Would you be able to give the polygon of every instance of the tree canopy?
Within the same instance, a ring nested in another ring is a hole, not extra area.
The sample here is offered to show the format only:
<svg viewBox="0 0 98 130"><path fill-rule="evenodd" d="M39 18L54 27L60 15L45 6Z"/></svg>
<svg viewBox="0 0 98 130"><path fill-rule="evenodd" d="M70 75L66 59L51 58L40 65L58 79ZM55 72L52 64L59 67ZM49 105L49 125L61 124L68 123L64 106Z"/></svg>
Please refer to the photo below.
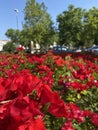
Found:
<svg viewBox="0 0 98 130"><path fill-rule="evenodd" d="M98 9L94 7L92 7L94 8L87 11L81 8L75 8L74 5L71 5L67 8L69 9L62 12L64 13L59 14L57 17L58 26L59 34L59 40L61 44L64 44L70 46L70 45L75 46L90 46L94 44L98 44L98 39L97 37L98 33L97 29L98 31Z"/></svg>
<svg viewBox="0 0 98 130"><path fill-rule="evenodd" d="M57 16L57 20L58 26L56 30L56 27L55 27L50 15L47 11L47 7L45 6L43 2L40 4L34 0L27 0L26 3L24 10L24 21L23 28L20 32L20 30L8 29L6 33L6 36L11 39L12 42L21 44L25 46L29 46L27 45L30 44L30 41L34 41L34 43L38 43L44 45L49 45L55 41L62 45L64 44L65 45L74 47L75 46L87 46L85 47L91 46L94 44L98 45L98 9L95 7L91 8L93 9L86 10L79 7L76 8L74 5L69 5L68 9L64 11Z"/></svg>
<svg viewBox="0 0 98 130"><path fill-rule="evenodd" d="M51 16L50 16L48 12L47 14L47 8L44 4L44 3L39 4L39 3L36 2L36 0L27 0L27 2L24 10L25 12L25 23L23 27L23 30L28 30L28 35L27 33L29 40L33 40L35 42L40 43L44 43L42 44L53 42L52 39L53 41L53 36L55 33L55 31L53 25L53 21L51 20Z"/></svg>

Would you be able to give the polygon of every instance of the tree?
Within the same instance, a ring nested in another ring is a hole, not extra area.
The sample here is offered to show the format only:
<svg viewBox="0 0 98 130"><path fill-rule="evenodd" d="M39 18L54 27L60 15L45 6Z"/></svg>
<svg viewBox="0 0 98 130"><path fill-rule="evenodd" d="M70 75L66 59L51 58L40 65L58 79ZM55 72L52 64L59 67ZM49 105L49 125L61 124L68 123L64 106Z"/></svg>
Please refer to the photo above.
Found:
<svg viewBox="0 0 98 130"><path fill-rule="evenodd" d="M9 28L5 34L8 38L10 38L12 42L16 44L20 44L26 46L30 46L28 45L32 42L30 41L34 41L34 43L38 43L44 45L48 45L54 42L55 40L57 43L58 37L58 33L53 25L54 25L52 19L51 21L51 17L47 12L47 8L44 4L44 3L39 4L39 3L36 2L36 0L27 0L26 5L24 9L24 22L22 31L18 30L10 29Z"/></svg>
<svg viewBox="0 0 98 130"><path fill-rule="evenodd" d="M58 24L59 36L60 43L63 44L69 45L71 44L73 46L83 46L87 47L91 46L95 44L98 45L98 9L96 7L92 7L94 8L87 10L89 11L85 10L84 10L80 8L76 8L72 5L70 5L67 10L62 13L58 15L57 20Z"/></svg>
<svg viewBox="0 0 98 130"><path fill-rule="evenodd" d="M5 34L7 37L11 39L11 42L15 43L17 46L20 42L20 35L21 31L12 29L8 29L6 33Z"/></svg>
<svg viewBox="0 0 98 130"><path fill-rule="evenodd" d="M53 38L55 34L55 29L54 31L53 23L50 16L47 12L47 9L45 5L44 4L44 3L39 4L39 3L36 2L36 0L27 0L26 5L24 10L25 14L25 19L24 17L25 22L23 26L23 30L26 32L28 32L27 35L28 38L31 42L32 40L36 43L43 44L47 44L53 42L54 39Z"/></svg>
<svg viewBox="0 0 98 130"><path fill-rule="evenodd" d="M84 35L85 39L86 39L85 46L91 46L95 44L98 45L98 9L96 7L92 7L94 8L88 10L85 15L84 18L84 27L85 25L84 31L86 35Z"/></svg>
<svg viewBox="0 0 98 130"><path fill-rule="evenodd" d="M61 44L69 45L70 47L70 45L75 46L73 45L78 45L81 40L82 33L81 31L83 27L83 21L82 23L83 18L84 10L83 10L80 8L76 8L72 5L71 5L67 8L69 9L63 12L63 13L58 15L57 19L59 32L59 39Z"/></svg>
<svg viewBox="0 0 98 130"><path fill-rule="evenodd" d="M14 43L10 42L9 42L3 46L3 50L6 52L12 52L12 53L16 51L16 47Z"/></svg>

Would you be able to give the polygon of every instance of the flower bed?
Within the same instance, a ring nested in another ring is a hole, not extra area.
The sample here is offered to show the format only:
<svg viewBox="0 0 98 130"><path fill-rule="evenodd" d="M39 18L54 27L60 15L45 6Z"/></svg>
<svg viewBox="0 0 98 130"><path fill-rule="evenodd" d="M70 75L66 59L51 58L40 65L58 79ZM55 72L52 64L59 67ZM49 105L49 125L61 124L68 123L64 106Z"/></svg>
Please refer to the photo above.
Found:
<svg viewBox="0 0 98 130"><path fill-rule="evenodd" d="M72 53L69 54L67 53L60 55L54 54L50 52L44 55L33 55L21 53L15 55L11 54L1 54L0 57L0 130L84 130L98 130L98 59L97 55L90 54Z"/></svg>

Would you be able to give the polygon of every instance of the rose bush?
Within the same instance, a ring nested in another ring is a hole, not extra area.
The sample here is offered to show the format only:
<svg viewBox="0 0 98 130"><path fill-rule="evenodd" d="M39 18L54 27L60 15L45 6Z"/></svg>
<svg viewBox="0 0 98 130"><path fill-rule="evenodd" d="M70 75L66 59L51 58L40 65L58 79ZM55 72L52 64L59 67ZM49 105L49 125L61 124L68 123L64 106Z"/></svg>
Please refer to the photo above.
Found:
<svg viewBox="0 0 98 130"><path fill-rule="evenodd" d="M57 55L50 52L44 55L33 55L22 53L14 54L16 55L10 54L0 54L0 130L59 130L97 130L98 128L98 56L94 54L70 53L65 53Z"/></svg>

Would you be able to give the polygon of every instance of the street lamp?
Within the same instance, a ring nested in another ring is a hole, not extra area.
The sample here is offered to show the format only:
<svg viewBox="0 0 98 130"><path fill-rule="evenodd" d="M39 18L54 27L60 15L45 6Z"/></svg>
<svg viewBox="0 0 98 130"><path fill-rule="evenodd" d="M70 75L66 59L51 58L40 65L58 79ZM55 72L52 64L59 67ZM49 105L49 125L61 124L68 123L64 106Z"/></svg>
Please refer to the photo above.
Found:
<svg viewBox="0 0 98 130"><path fill-rule="evenodd" d="M14 9L14 10L16 14L16 19L17 29L18 31L18 13L19 13L18 9ZM18 46L19 44L19 34L16 34L16 42Z"/></svg>
<svg viewBox="0 0 98 130"><path fill-rule="evenodd" d="M18 9L14 9L14 10L16 13L16 18L17 28L18 30L18 13L19 13Z"/></svg>

